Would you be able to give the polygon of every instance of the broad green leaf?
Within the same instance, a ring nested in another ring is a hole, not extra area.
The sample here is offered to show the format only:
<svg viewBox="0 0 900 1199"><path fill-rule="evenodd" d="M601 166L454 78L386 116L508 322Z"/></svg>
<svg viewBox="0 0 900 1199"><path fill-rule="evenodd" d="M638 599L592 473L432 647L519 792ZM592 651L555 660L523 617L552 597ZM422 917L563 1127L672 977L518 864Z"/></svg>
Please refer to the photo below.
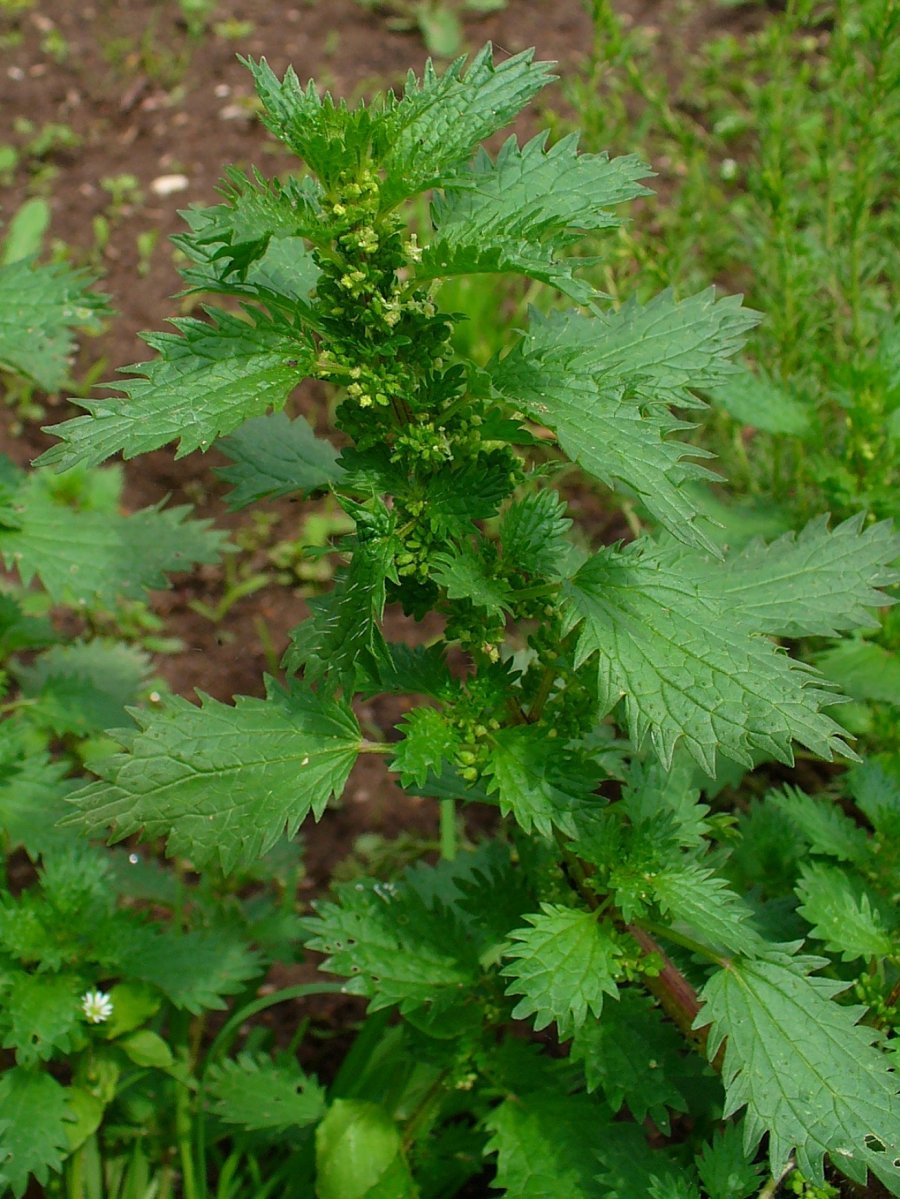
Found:
<svg viewBox="0 0 900 1199"><path fill-rule="evenodd" d="M73 734L79 736L121 725L125 716L125 707L135 702L142 687L148 680L151 665L149 656L137 648L115 641L96 638L88 642L78 640L66 645L53 646L29 665L20 667L15 672L24 696L36 700L34 719L58 735Z"/></svg>
<svg viewBox="0 0 900 1199"><path fill-rule="evenodd" d="M92 828L111 827L114 840L142 830L147 837L166 837L171 853L189 855L199 867L218 860L226 870L264 854L282 834L292 837L310 810L319 820L332 794L340 794L360 747L360 733L349 707L298 687L288 693L271 686L268 700L237 696L234 708L204 696L199 707L175 696L153 713L136 712L138 731L127 735L127 750L97 767L103 781L89 785L71 797L79 812L70 821Z"/></svg>
<svg viewBox="0 0 900 1199"><path fill-rule="evenodd" d="M63 264L36 265L30 257L0 265L0 364L32 380L44 391L55 392L65 384L70 359L75 347L74 329L82 328L98 330L98 317L105 312L105 297L88 291L92 276Z"/></svg>
<svg viewBox="0 0 900 1199"><path fill-rule="evenodd" d="M749 1160L744 1148L744 1134L741 1122L732 1122L725 1125L709 1142L705 1143L697 1157L697 1170L710 1199L746 1199L759 1191L762 1166Z"/></svg>
<svg viewBox="0 0 900 1199"><path fill-rule="evenodd" d="M229 508L235 511L261 499L272 499L291 494L307 492L326 487L338 479L341 470L336 466L337 453L327 441L317 438L310 426L301 416L290 420L283 411L247 420L237 431L221 441L218 448L235 464L218 470L217 475L234 486L226 498Z"/></svg>
<svg viewBox="0 0 900 1199"><path fill-rule="evenodd" d="M542 1092L517 1094L507 1099L487 1115L485 1123L491 1135L486 1152L497 1155L497 1186L503 1188L506 1199L602 1199L607 1192L596 1181L602 1165L602 1148L609 1119L608 1109L586 1095L567 1095L559 1090L548 1090Z"/></svg>
<svg viewBox="0 0 900 1199"><path fill-rule="evenodd" d="M841 740L842 729L819 710L834 699L806 667L787 658L768 639L754 635L747 621L712 590L706 591L685 564L638 542L621 551L612 547L592 557L563 589L568 629L579 628L576 665L592 659L596 662L601 703L607 711L623 699L626 721L638 747L648 735L663 764L668 765L678 744L684 747L708 775L715 777L718 754L752 767L755 754L790 762L792 738L828 760L836 753L854 756Z"/></svg>
<svg viewBox="0 0 900 1199"><path fill-rule="evenodd" d="M316 1130L316 1199L418 1199L419 1193L406 1162L400 1130L381 1105L356 1099L337 1099L332 1102L324 1119Z"/></svg>
<svg viewBox="0 0 900 1199"><path fill-rule="evenodd" d="M47 472L35 471L26 479L15 497L20 523L18 529L0 528L0 552L9 569L15 569L26 586L36 577L54 601L80 607L99 605L111 608L122 598L144 598L146 590L168 586L166 573L187 570L196 562L216 562L221 556L225 535L210 528L210 521L190 519L187 505L167 509L159 505L128 515L96 509L72 507L54 491Z"/></svg>
<svg viewBox="0 0 900 1199"><path fill-rule="evenodd" d="M128 978L156 986L177 1007L197 1015L206 1010L223 1010L226 1006L225 997L243 992L248 982L262 973L263 965L259 955L239 936L223 927L191 930L184 932L144 925L134 928L120 955L120 969Z"/></svg>
<svg viewBox="0 0 900 1199"><path fill-rule="evenodd" d="M325 1093L315 1079L305 1074L294 1060L285 1059L276 1061L267 1056L243 1053L236 1059L214 1064L207 1075L206 1090L218 1118L227 1124L235 1124L247 1129L281 1131L294 1127L303 1127L319 1120L325 1114Z"/></svg>
<svg viewBox="0 0 900 1199"><path fill-rule="evenodd" d="M737 557L728 559L724 568L718 563L708 565L708 584L716 588L729 605L740 609L758 630L783 637L834 636L843 631L875 624L873 610L893 601L881 589L897 582L900 577L893 564L900 554L900 540L888 520L865 527L863 515L850 518L829 531L827 516L814 519L799 533L788 532L769 545L754 540Z"/></svg>
<svg viewBox="0 0 900 1199"><path fill-rule="evenodd" d="M760 956L768 946L752 925L752 910L712 870L697 863L687 862L683 864L674 863L653 874L648 884L664 914L676 924L685 924L694 935L714 949L750 957Z"/></svg>
<svg viewBox="0 0 900 1199"><path fill-rule="evenodd" d="M459 58L439 77L429 60L420 83L410 71L404 95L389 107L382 134L386 150L380 159L387 176L381 190L385 206L393 206L406 198L449 181L483 140L509 123L553 77L549 63L533 62L534 50L526 50L495 65L491 45L487 45L475 55L464 74L465 58Z"/></svg>
<svg viewBox="0 0 900 1199"><path fill-rule="evenodd" d="M862 866L868 861L871 852L867 835L863 829L844 813L835 801L828 795L810 796L796 787L786 785L779 790L770 792L765 796L765 803L785 816L793 827L814 852Z"/></svg>
<svg viewBox="0 0 900 1199"><path fill-rule="evenodd" d="M510 935L513 943L504 956L514 959L501 972L512 980L505 993L522 996L511 1014L515 1020L534 1016L534 1028L539 1031L555 1020L561 1039L566 1039L586 1021L589 1012L599 1020L604 1004L604 995L615 998L618 994L616 979L620 976L618 961L623 951L616 938L613 926L587 911L545 903L540 914L525 916L531 927L516 929Z"/></svg>
<svg viewBox="0 0 900 1199"><path fill-rule="evenodd" d="M664 1135L669 1133L669 1109L680 1112L688 1111L687 1100L678 1085L685 1045L673 1026L664 1020L660 1011L649 997L634 988L622 988L617 1002L605 1005L600 1019L586 1021L575 1033L571 1050L572 1059L582 1064L586 1084L589 1091L601 1090L612 1111L618 1113L625 1104L636 1121L642 1122L648 1114Z"/></svg>
<svg viewBox="0 0 900 1199"><path fill-rule="evenodd" d="M620 224L607 207L649 192L635 181L647 175L649 170L634 155L610 161L607 154L577 154L577 135L566 136L547 151L547 134L541 134L520 149L513 137L504 144L495 163L482 149L470 169L449 182L432 204L432 218L438 234L425 249L416 273L419 278L448 277L455 274L513 270L554 285L577 302L587 302L595 295L591 286L573 280L572 269L596 260L556 256L577 234L573 230L586 231Z"/></svg>
<svg viewBox="0 0 900 1199"><path fill-rule="evenodd" d="M615 1121L605 1130L599 1148L603 1161L603 1168L598 1180L602 1184L596 1199L634 1199L645 1196L649 1199L699 1199L695 1181L674 1159L665 1149L651 1148L643 1131L632 1122Z"/></svg>
<svg viewBox="0 0 900 1199"><path fill-rule="evenodd" d="M114 399L83 399L77 402L90 413L46 429L62 440L37 461L64 469L79 463L96 464L118 452L128 459L178 440L177 458L199 449L206 450L219 437L232 432L248 419L282 407L291 391L311 371L316 353L308 335L271 321L257 313L252 322L216 309L208 309L209 321L183 317L172 321L179 333L145 334L145 342L159 353L157 358L127 369L136 378L115 384L125 395Z"/></svg>
<svg viewBox="0 0 900 1199"><path fill-rule="evenodd" d="M505 816L511 814L526 833L536 830L541 836L552 838L554 827L572 838L577 835L576 814L587 809L600 807L602 801L592 795L599 781L596 768L547 738L547 730L529 725L501 729L494 737L487 769L490 777L490 790L497 792L501 814Z"/></svg>
<svg viewBox="0 0 900 1199"><path fill-rule="evenodd" d="M404 737L396 746L390 768L399 774L402 786L410 791L423 787L432 772L440 774L444 762L453 763L462 744L461 733L435 708L423 706L414 709L403 717L397 727Z"/></svg>
<svg viewBox="0 0 900 1199"><path fill-rule="evenodd" d="M707 804L700 802L699 770L687 754L677 754L667 769L657 759L641 760L636 758L631 761L627 771L622 799L622 808L634 828L660 827L669 823L675 835L675 843L681 848L693 848L703 845L711 827L706 819L710 810Z"/></svg>
<svg viewBox="0 0 900 1199"><path fill-rule="evenodd" d="M12 1068L0 1074L0 1128L5 1124L0 1152L0 1168L15 1199L22 1199L31 1175L42 1187L47 1184L50 1171L60 1171L67 1148L66 1122L68 1117L66 1090L46 1072Z"/></svg>
<svg viewBox="0 0 900 1199"><path fill-rule="evenodd" d="M769 433L805 438L813 428L811 406L804 398L800 398L784 383L777 381L764 371L744 369L728 378L725 382L707 389L707 394L715 406L723 409L737 421Z"/></svg>
<svg viewBox="0 0 900 1199"><path fill-rule="evenodd" d="M822 674L840 687L841 691L856 700L884 702L900 708L900 655L861 637L844 639L815 656L815 664Z"/></svg>
<svg viewBox="0 0 900 1199"><path fill-rule="evenodd" d="M164 1070L169 1070L175 1063L174 1055L164 1039L158 1034L149 1029L140 1029L117 1040L116 1044L134 1064L140 1067Z"/></svg>
<svg viewBox="0 0 900 1199"><path fill-rule="evenodd" d="M867 1166L896 1194L900 1193L900 1167L890 1161L896 1155L900 1110L896 1076L890 1071L888 1057L873 1046L879 1034L873 1029L857 1023L865 1009L836 1004L833 997L848 984L808 975L824 963L822 959L791 959L780 954L767 961L736 960L712 976L700 993L704 1002L694 1027L710 1026L708 1052L712 1059L726 1040L722 1075L726 1090L726 1117L746 1106L745 1145L749 1154L768 1132L770 1169L777 1177L793 1152L800 1171L817 1182L823 1179L823 1155L827 1153L838 1168L856 1182L865 1183Z"/></svg>
<svg viewBox="0 0 900 1199"><path fill-rule="evenodd" d="M883 958L900 950L900 938L890 936L891 913L883 909L877 897L869 895L862 882L843 869L820 862L810 862L802 865L797 891L800 902L799 912L812 927L810 935L847 961L863 958Z"/></svg>
<svg viewBox="0 0 900 1199"><path fill-rule="evenodd" d="M75 1048L81 1020L79 1004L79 980L71 975L15 972L7 986L2 985L2 1009L0 1013L0 1027L3 1047L15 1051L18 1066L29 1067L58 1053L63 1055Z"/></svg>

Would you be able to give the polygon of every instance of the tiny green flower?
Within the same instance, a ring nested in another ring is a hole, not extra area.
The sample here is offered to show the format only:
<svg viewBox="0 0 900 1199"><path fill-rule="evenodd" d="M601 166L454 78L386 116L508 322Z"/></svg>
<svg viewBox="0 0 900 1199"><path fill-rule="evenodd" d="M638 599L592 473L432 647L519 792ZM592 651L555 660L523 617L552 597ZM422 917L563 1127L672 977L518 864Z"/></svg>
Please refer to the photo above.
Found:
<svg viewBox="0 0 900 1199"><path fill-rule="evenodd" d="M95 1024L103 1023L112 1015L113 1005L109 994L96 990L89 990L82 998L81 1004L84 1015L88 1022Z"/></svg>

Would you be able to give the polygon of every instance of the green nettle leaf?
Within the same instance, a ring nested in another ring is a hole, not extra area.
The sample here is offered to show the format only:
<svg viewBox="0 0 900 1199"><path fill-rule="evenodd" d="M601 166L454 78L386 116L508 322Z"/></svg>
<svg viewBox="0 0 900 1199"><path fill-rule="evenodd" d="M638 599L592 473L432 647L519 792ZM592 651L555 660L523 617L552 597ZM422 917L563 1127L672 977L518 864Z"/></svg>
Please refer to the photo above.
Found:
<svg viewBox="0 0 900 1199"><path fill-rule="evenodd" d="M348 706L299 687L288 693L271 686L268 700L237 696L234 708L204 696L199 707L175 696L153 713L135 712L140 730L127 736L128 750L96 768L104 781L89 785L71 798L79 810L70 820L92 828L111 826L115 840L143 829L147 837L167 837L170 852L189 855L199 866L218 860L226 870L264 854L282 834L292 837L310 810L319 820L331 795L340 794L361 745L358 725Z"/></svg>
<svg viewBox="0 0 900 1199"><path fill-rule="evenodd" d="M503 1188L507 1199L598 1199L602 1193L596 1180L602 1166L602 1152L610 1114L603 1105L585 1095L567 1095L559 1089L517 1094L504 1101L486 1117L485 1123L491 1135L486 1152L497 1155L497 1186Z"/></svg>
<svg viewBox="0 0 900 1199"><path fill-rule="evenodd" d="M705 1143L697 1158L697 1170L710 1199L745 1199L759 1190L762 1166L748 1159L744 1147L744 1130L741 1122L734 1122L725 1125L715 1136L712 1141Z"/></svg>
<svg viewBox="0 0 900 1199"><path fill-rule="evenodd" d="M89 642L77 641L70 644L52 647L28 666L19 667L15 672L24 696L37 699L36 717L40 723L59 735L70 733L82 736L122 724L125 706L136 701L140 689L148 680L151 664L148 654L119 642L97 638Z"/></svg>
<svg viewBox="0 0 900 1199"><path fill-rule="evenodd" d="M42 1187L47 1183L50 1170L60 1171L67 1148L67 1117L66 1090L46 1072L14 1068L0 1074L0 1128L5 1124L0 1152L0 1169L16 1199L20 1199L25 1193L31 1174Z"/></svg>
<svg viewBox="0 0 900 1199"><path fill-rule="evenodd" d="M600 1019L605 996L617 997L618 962L623 952L612 925L587 911L545 903L540 914L526 916L531 928L514 930L509 936L515 943L504 956L514 959L501 972L512 979L506 994L523 995L511 1014L516 1020L534 1016L534 1027L539 1030L556 1021L561 1039L566 1039L585 1022L589 1013Z"/></svg>
<svg viewBox="0 0 900 1199"><path fill-rule="evenodd" d="M896 1194L900 1193L900 1165L895 1161L900 1123L900 1098L887 1056L874 1047L879 1033L857 1022L866 1009L838 1005L832 998L848 984L808 975L826 962L818 958L794 958L774 954L768 961L735 961L712 976L701 992L704 1002L694 1026L710 1025L708 1048L711 1059L726 1041L722 1074L726 1089L726 1117L746 1106L745 1145L750 1153L768 1132L771 1169L777 1177L793 1152L802 1174L821 1182L824 1154L854 1182L865 1183L868 1167Z"/></svg>
<svg viewBox="0 0 900 1199"><path fill-rule="evenodd" d="M768 545L756 540L726 563L726 569L710 564L709 582L729 604L739 609L760 631L784 637L831 636L858 627L872 627L873 609L895 602L881 589L898 581L900 575L892 565L900 555L900 540L889 520L865 527L862 513L829 530L827 516L814 519L799 533L789 532Z"/></svg>
<svg viewBox="0 0 900 1199"><path fill-rule="evenodd" d="M544 837L552 837L554 827L572 838L577 835L575 814L598 808L602 802L593 793L599 781L596 767L548 740L545 731L526 725L500 730L495 736L487 769L490 776L490 789L497 792L501 814L506 816L512 813L525 832L535 830Z"/></svg>
<svg viewBox="0 0 900 1199"><path fill-rule="evenodd" d="M579 628L576 665L596 657L601 703L608 712L622 698L631 736L639 747L648 735L663 764L670 764L675 747L682 744L708 775L715 775L718 754L752 767L755 753L790 762L792 738L829 760L835 752L854 756L841 739L842 728L819 710L834 699L806 667L787 658L766 638L754 636L743 617L712 592L706 593L682 560L637 541L622 551L612 547L591 558L564 587L568 629Z"/></svg>
<svg viewBox="0 0 900 1199"><path fill-rule="evenodd" d="M405 1013L424 1007L439 1011L472 995L481 975L476 948L464 923L437 896L423 897L406 880L396 883L383 883L365 880L336 887L339 903L320 902L315 905L316 917L306 923L314 934L307 946L328 956L322 968L349 977L345 991L370 998L373 1010L396 1004Z"/></svg>
<svg viewBox="0 0 900 1199"><path fill-rule="evenodd" d="M172 930L144 926L134 928L119 955L119 969L130 978L156 986L176 1007L198 1014L205 1010L223 1010L226 1006L225 997L240 993L249 981L262 973L263 964L259 955L248 947L245 941L221 927L210 930L196 929L181 933Z"/></svg>
<svg viewBox="0 0 900 1199"><path fill-rule="evenodd" d="M900 759L885 756L868 759L849 771L844 780L856 804L879 834L890 837L900 826Z"/></svg>
<svg viewBox="0 0 900 1199"><path fill-rule="evenodd" d="M328 442L316 437L309 424L301 417L290 419L283 411L247 420L237 431L220 442L219 448L235 465L217 471L221 478L232 484L233 488L226 499L231 510L240 509L255 501L311 491L326 487L338 479L341 472L336 464L337 453Z"/></svg>
<svg viewBox="0 0 900 1199"><path fill-rule="evenodd" d="M391 769L399 774L402 786L411 790L423 787L431 773L440 774L444 763L453 761L457 751L461 746L461 734L448 721L444 715L434 708L423 706L414 709L405 715L397 727L403 734L403 740L397 744Z"/></svg>
<svg viewBox="0 0 900 1199"><path fill-rule="evenodd" d="M227 1124L235 1124L251 1130L268 1130L278 1132L294 1127L303 1127L316 1122L326 1113L325 1092L315 1079L305 1074L294 1060L274 1061L266 1056L243 1053L235 1060L228 1060L212 1066L207 1076L206 1089L217 1117Z"/></svg>
<svg viewBox="0 0 900 1199"><path fill-rule="evenodd" d="M740 308L739 298L727 297L715 303L711 289L679 304L666 292L643 307L631 302L615 313L533 315L528 335L503 359L488 366L493 387L508 400L554 430L565 453L610 487L622 484L640 497L649 510L674 537L717 553L713 544L697 526L697 512L681 485L688 478L710 477L709 471L685 459L708 456L705 451L667 440L667 435L690 427L665 408L666 401L684 406L698 403L687 389L717 381L734 368L727 358L739 348L744 334L756 322L756 315Z"/></svg>
<svg viewBox="0 0 900 1199"><path fill-rule="evenodd" d="M434 581L446 589L448 598L469 600L478 607L483 608L491 615L500 616L510 608L511 594L503 580L497 577L491 565L477 549L467 541L460 546L450 551L434 555L432 574Z"/></svg>
<svg viewBox="0 0 900 1199"><path fill-rule="evenodd" d="M0 264L0 364L32 380L44 391L55 392L64 385L71 356L75 347L74 329L95 327L105 308L105 297L87 290L93 279L86 273L63 264L37 265L30 257Z"/></svg>
<svg viewBox="0 0 900 1199"><path fill-rule="evenodd" d="M501 518L499 533L505 563L526 575L557 577L570 550L570 545L565 535L573 523L565 515L566 505L552 488L545 488L510 504Z"/></svg>
<svg viewBox="0 0 900 1199"><path fill-rule="evenodd" d="M862 637L847 638L816 655L814 661L817 668L845 694L856 700L886 702L900 708L900 655Z"/></svg>
<svg viewBox="0 0 900 1199"><path fill-rule="evenodd" d="M507 125L554 76L550 73L553 63L533 62L534 50L526 50L495 65L490 44L478 51L463 75L464 58L457 59L442 76L438 76L429 60L420 83L410 71L402 99L390 105L382 136L387 149L380 159L387 176L382 189L382 202L391 206L410 196L454 179L460 167L484 139Z"/></svg>
<svg viewBox="0 0 900 1199"><path fill-rule="evenodd" d="M584 231L621 224L606 207L649 192L636 182L650 172L635 155L610 161L607 155L577 154L577 135L566 136L547 151L547 134L540 134L520 149L513 137L502 148L495 163L481 150L469 169L446 184L446 190L434 199L431 215L438 235L425 249L415 276L423 279L481 272L515 271L553 285L577 302L589 302L595 295L592 287L573 278L573 269L595 259L557 258L557 254Z"/></svg>
<svg viewBox="0 0 900 1199"><path fill-rule="evenodd" d="M3 1047L15 1050L17 1065L26 1067L34 1065L38 1060L47 1060L56 1052L67 1053L75 1047L81 1014L79 1006L79 980L73 976L20 973L16 972L7 985L0 986L4 1005L0 1017Z"/></svg>
<svg viewBox="0 0 900 1199"><path fill-rule="evenodd" d="M896 952L900 946L889 930L896 920L889 911L883 910L878 898L869 894L861 881L841 868L813 861L802 866L797 892L801 901L799 912L812 927L810 935L847 961L863 958L882 958Z"/></svg>
<svg viewBox="0 0 900 1199"><path fill-rule="evenodd" d="M752 924L752 909L730 889L724 880L716 876L712 870L697 863L674 863L653 874L649 884L662 911L673 922L685 924L692 933L717 950L752 957L760 956L766 949L766 943Z"/></svg>
<svg viewBox="0 0 900 1199"><path fill-rule="evenodd" d="M673 1026L665 1022L650 997L632 988L620 990L618 1003L605 1005L600 1019L587 1021L575 1032L571 1052L572 1060L582 1062L586 1084L589 1091L601 1090L613 1112L618 1112L625 1103L635 1120L642 1123L648 1114L664 1134L669 1134L669 1109L680 1112L688 1111L687 1100L676 1082L683 1071L681 1061L685 1050L684 1043Z"/></svg>
<svg viewBox="0 0 900 1199"><path fill-rule="evenodd" d="M733 375L725 383L705 389L714 406L721 407L740 423L774 434L784 434L804 438L812 431L814 410L809 402L798 398L794 391L762 371L754 372L747 369Z"/></svg>
<svg viewBox="0 0 900 1199"><path fill-rule="evenodd" d="M219 561L226 535L210 528L210 521L189 519L187 506L164 509L161 504L129 515L99 510L73 508L52 490L45 472L34 472L25 480L15 498L21 524L16 529L0 528L0 552L9 570L14 568L27 586L36 576L54 601L83 607L89 604L113 607L122 598L143 598L147 590L169 586L166 573L187 570L195 564Z"/></svg>
<svg viewBox="0 0 900 1199"><path fill-rule="evenodd" d="M70 836L56 825L68 812L64 798L76 787L74 781L65 778L67 767L66 761L53 761L45 754L29 753L11 763L5 762L0 772L0 824L10 849L22 846L33 860L52 849L68 844Z"/></svg>
<svg viewBox="0 0 900 1199"><path fill-rule="evenodd" d="M61 441L37 461L64 469L80 463L96 464L118 452L128 459L178 440L178 458L198 449L206 450L216 439L231 432L248 419L282 407L291 391L312 369L316 352L308 334L254 312L252 321L215 309L207 309L210 321L182 317L171 322L179 332L146 334L144 339L159 357L127 369L139 378L117 384L126 398L78 401L88 414L49 428Z"/></svg>
<svg viewBox="0 0 900 1199"><path fill-rule="evenodd" d="M765 797L766 804L785 816L794 830L803 838L814 852L863 866L870 858L869 840L865 830L844 813L835 801L827 796L810 796L796 787L786 785L779 790L770 792Z"/></svg>

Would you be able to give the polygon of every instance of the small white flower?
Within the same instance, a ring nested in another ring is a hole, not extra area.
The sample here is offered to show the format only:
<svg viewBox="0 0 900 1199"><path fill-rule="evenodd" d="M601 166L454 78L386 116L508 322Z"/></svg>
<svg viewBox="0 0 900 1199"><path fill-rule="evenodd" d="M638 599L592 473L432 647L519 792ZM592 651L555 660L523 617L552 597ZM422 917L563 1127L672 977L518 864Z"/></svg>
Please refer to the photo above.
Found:
<svg viewBox="0 0 900 1199"><path fill-rule="evenodd" d="M85 992L81 1002L82 1009L88 1022L95 1024L103 1023L112 1015L113 1005L109 994L96 990Z"/></svg>

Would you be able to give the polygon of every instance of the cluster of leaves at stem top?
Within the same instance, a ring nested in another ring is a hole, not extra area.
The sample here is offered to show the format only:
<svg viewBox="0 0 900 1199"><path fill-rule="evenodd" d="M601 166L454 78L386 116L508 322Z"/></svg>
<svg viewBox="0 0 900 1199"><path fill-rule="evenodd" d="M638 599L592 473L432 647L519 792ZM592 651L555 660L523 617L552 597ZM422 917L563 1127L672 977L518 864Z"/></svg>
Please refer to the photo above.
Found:
<svg viewBox="0 0 900 1199"><path fill-rule="evenodd" d="M856 1181L871 1170L899 1195L897 1090L877 1031L832 997L851 982L729 886L724 848L699 791L768 759L791 763L794 742L820 758L853 757L833 716L834 691L775 639L832 635L870 624L899 547L889 524L815 522L802 531L728 555L693 506L696 484L710 473L679 436L696 390L720 385L756 315L710 291L611 309L585 278L594 261L574 256L578 236L618 224L614 206L643 194L647 170L633 155L579 154L576 139L505 141L494 155L481 148L553 78L527 51L496 63L488 46L470 62L409 79L403 94L352 108L250 60L267 127L306 164L303 178L229 173L221 205L187 212L188 286L240 299L242 313L216 308L147 339L158 356L132 369L119 398L80 401L88 413L53 429L61 441L44 458L61 466L145 452L177 439L180 455L221 441L237 503L331 487L356 525L334 588L294 632L282 683L270 682L267 699L168 703L122 737L123 749L73 801L85 826L168 837L171 850L230 868L257 856L340 793L359 752L388 752L401 785L414 794L497 804L510 834L474 857L418 872L392 889L373 883L345 889L310 922L312 942L376 1009L395 1005L452 1060L435 1095L469 1089L488 1153L497 1153L497 1182L510 1196L651 1195L745 1195L757 1184L753 1158L766 1133L773 1174L793 1156L809 1177L822 1178L824 1154ZM460 274L526 276L564 299L539 311L486 366L459 359L452 342L461 315L441 310L440 283ZM658 534L593 550L570 540L566 502L547 482L564 458L638 505ZM726 1117L735 1169L717 1176L700 1148L696 1173L659 1151L642 1181L627 1173L641 1129L610 1122L622 1103L668 1130L668 1111L689 1108L700 1132ZM336 421L348 446L339 455L282 408L301 379L323 379L342 391ZM387 692L420 695L391 746L363 739L350 701ZM569 1071L519 1053L490 1031L522 1018L576 1040ZM381 616L389 601L416 617L437 611L446 629L439 643L417 651L385 640ZM442 1193L411 1177L404 1154L438 1118L439 1100L419 1112L384 1167L393 1194ZM389 1119L365 1097L326 1116L320 1147L322 1178L355 1124ZM660 1074L611 1070L608 1048L630 1035L662 1041ZM690 1075L663 1012L722 1069L721 1082ZM428 231L410 232L408 202L430 193Z"/></svg>

